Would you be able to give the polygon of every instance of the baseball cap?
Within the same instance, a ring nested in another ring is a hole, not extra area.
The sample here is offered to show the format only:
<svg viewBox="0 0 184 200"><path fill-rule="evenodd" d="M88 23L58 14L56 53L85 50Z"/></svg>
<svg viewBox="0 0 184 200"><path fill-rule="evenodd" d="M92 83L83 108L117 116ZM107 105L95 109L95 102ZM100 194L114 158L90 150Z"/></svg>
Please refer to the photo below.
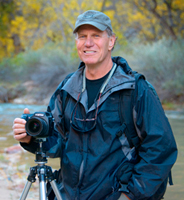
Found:
<svg viewBox="0 0 184 200"><path fill-rule="evenodd" d="M75 24L75 29L74 27L73 33L76 33L78 29L81 25L87 25L85 24L91 25L102 31L106 30L107 26L108 27L112 30L111 21L109 17L103 13L98 11L93 10L89 10L87 11L82 14L78 16Z"/></svg>

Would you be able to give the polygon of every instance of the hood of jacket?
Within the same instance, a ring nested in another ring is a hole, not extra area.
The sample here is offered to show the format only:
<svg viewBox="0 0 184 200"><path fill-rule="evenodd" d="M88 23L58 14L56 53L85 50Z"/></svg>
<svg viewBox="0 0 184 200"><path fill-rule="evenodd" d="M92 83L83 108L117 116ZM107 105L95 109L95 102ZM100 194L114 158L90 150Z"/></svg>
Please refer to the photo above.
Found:
<svg viewBox="0 0 184 200"><path fill-rule="evenodd" d="M133 73L132 75L132 70L125 59L121 57L112 57L113 62L116 63L116 69L114 73L105 88L103 93L102 93L99 105L102 104L109 95L114 92L125 89L134 89L135 87L135 79ZM76 100L77 100L79 94L81 93L83 85L83 71L85 67L85 66L84 62L81 62L79 66L77 71L73 73L73 74L68 80L65 85L61 88L61 90L65 90L71 96ZM81 99L81 102L87 111L88 109L86 104L87 100L87 93L85 90L84 93L83 97L86 97ZM95 105L93 105L90 109L90 111L94 109L95 109Z"/></svg>

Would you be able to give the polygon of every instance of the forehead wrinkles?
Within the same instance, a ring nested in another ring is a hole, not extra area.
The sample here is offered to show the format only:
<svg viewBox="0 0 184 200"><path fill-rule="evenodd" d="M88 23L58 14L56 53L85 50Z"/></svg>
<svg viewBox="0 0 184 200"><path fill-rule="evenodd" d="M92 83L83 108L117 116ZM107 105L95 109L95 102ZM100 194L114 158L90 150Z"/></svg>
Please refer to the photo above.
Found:
<svg viewBox="0 0 184 200"><path fill-rule="evenodd" d="M84 30L80 30L82 31L78 31L76 34L76 36L81 35L87 35L85 36L89 35L92 36L96 35L100 35L102 37L106 37L107 36L108 38L108 35L106 31L98 31Z"/></svg>
<svg viewBox="0 0 184 200"><path fill-rule="evenodd" d="M87 32L85 31L90 32L94 32L100 34L104 33L107 31L102 31L91 25L82 25L78 30L77 32L80 33Z"/></svg>

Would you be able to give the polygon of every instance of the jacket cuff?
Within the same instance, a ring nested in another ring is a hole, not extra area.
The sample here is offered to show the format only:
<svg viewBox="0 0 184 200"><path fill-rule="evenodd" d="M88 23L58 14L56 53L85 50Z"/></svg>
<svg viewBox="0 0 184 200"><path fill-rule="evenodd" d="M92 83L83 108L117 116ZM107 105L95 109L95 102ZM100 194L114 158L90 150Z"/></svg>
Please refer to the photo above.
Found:
<svg viewBox="0 0 184 200"><path fill-rule="evenodd" d="M21 142L20 143L21 146L26 150L32 153L35 153L38 147L38 143L35 142L35 138L33 137L32 136L30 143L29 144Z"/></svg>

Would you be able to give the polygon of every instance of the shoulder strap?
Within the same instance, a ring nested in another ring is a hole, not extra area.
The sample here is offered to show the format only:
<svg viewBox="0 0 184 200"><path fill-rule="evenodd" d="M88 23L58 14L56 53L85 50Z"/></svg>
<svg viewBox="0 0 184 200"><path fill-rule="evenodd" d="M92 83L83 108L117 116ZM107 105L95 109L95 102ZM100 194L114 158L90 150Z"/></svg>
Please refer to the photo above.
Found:
<svg viewBox="0 0 184 200"><path fill-rule="evenodd" d="M62 93L62 116L64 113L64 111L68 102L69 98L69 96L67 92L63 90ZM63 85L65 85L68 80L73 74L74 73L70 73L70 75L69 73L63 81Z"/></svg>
<svg viewBox="0 0 184 200"><path fill-rule="evenodd" d="M119 113L121 124L123 125L122 129L123 127L125 129L124 132L126 136L131 147L133 147L137 148L140 146L141 142L141 141L136 131L133 119L133 109L136 104L137 99L138 95L138 88L139 80L143 79L144 80L145 80L148 85L149 89L150 88L157 98L159 101L159 98L153 86L145 79L144 75L141 74L135 71L131 71L130 73L135 76L135 89L127 90L125 93L124 91L120 93L120 106ZM126 126L126 130L124 127Z"/></svg>
<svg viewBox="0 0 184 200"><path fill-rule="evenodd" d="M135 105L137 100L138 94L138 82L140 79L144 79L145 81L145 79L144 75L141 74L135 71L133 71L132 74L134 75L135 79L135 85L134 96L132 97L133 99L132 98L133 103L133 107Z"/></svg>
<svg viewBox="0 0 184 200"><path fill-rule="evenodd" d="M144 79L144 77L143 75L133 71L132 74L134 74L135 78L135 89L133 89L123 90L120 94L119 113L121 124L121 132L125 134L131 148L134 147L137 149L140 146L141 142L139 137L136 131L133 119L133 108L135 104L137 98L138 92L138 88L137 84L138 80L142 78Z"/></svg>
<svg viewBox="0 0 184 200"><path fill-rule="evenodd" d="M59 95L63 95L61 96L62 102L62 107L61 118L60 123L62 127L63 135L64 133L64 137L67 141L66 130L65 125L65 121L64 112L69 99L69 97L68 93L64 90L61 91L63 92ZM72 75L73 73L70 74L69 73L63 81L62 84L65 85L68 80Z"/></svg>
<svg viewBox="0 0 184 200"><path fill-rule="evenodd" d="M120 133L122 134L118 136L120 136L124 133L126 136L128 141L131 148L134 147L138 148L140 143L139 138L136 132L133 122L133 112L131 112L133 107L133 102L134 90L128 90L120 92L120 96L119 111L119 115L121 124Z"/></svg>

